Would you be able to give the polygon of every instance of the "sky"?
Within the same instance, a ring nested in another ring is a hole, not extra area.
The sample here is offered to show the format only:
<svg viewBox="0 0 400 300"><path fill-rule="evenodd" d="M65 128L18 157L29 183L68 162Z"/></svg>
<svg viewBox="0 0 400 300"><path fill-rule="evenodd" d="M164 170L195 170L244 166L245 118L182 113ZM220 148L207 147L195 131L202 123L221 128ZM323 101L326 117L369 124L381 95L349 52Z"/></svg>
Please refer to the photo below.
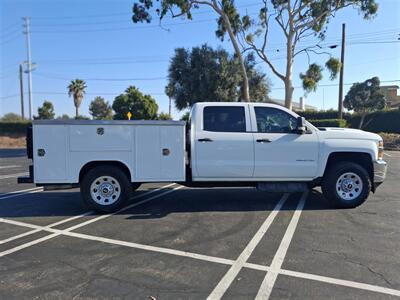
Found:
<svg viewBox="0 0 400 300"><path fill-rule="evenodd" d="M98 95L111 102L130 85L136 85L143 93L153 95L159 106L159 112L168 112L168 99L164 92L170 59L177 47L191 48L205 43L214 47L222 47L232 53L234 49L227 38L223 43L215 36L216 16L208 7L195 10L192 21L182 18L165 17L160 26L156 16L151 24L133 24L131 18L132 0L0 0L0 116L10 112L20 113L20 93L18 72L19 64L27 60L26 37L23 33L23 17L30 17L32 62L36 63L36 69L32 72L33 112L37 115L37 108L47 99L54 104L56 115L74 115L73 100L68 97L67 87L71 79L80 78L87 82L87 92L80 109L80 114L89 116L89 103ZM342 23L346 23L346 44L344 78L345 95L352 83L378 76L384 85L400 85L400 0L377 0L379 4L378 15L371 20L364 20L357 10L349 8L340 12L330 22L323 46L340 45ZM338 96L338 79L331 81L328 72L323 72L324 76L316 92L306 95L306 103L321 109L337 108ZM279 28L273 24L268 41L268 53L279 70L284 71L285 65L283 35ZM308 69L307 55L299 55L296 59L293 72L294 86L294 102L304 95L298 75ZM259 63L258 68L267 74L272 83L271 98L284 99L284 83L273 74L265 63ZM256 13L259 9L261 0L235 0L241 12ZM324 55L311 56L311 61L323 65L328 57ZM25 115L28 110L27 77L25 73L24 78ZM335 57L340 57L340 47L328 51ZM314 44L314 38L307 38L303 45ZM173 118L178 118L183 113L173 109Z"/></svg>

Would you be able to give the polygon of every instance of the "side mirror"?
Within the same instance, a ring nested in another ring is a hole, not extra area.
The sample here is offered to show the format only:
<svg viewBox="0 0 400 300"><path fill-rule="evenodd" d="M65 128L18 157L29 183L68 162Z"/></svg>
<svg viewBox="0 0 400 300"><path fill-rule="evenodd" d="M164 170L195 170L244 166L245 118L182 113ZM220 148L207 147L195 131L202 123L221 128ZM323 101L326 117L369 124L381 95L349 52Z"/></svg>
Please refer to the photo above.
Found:
<svg viewBox="0 0 400 300"><path fill-rule="evenodd" d="M296 130L297 134L304 134L306 131L305 123L305 119L306 118L298 116L300 117L297 118L297 126Z"/></svg>

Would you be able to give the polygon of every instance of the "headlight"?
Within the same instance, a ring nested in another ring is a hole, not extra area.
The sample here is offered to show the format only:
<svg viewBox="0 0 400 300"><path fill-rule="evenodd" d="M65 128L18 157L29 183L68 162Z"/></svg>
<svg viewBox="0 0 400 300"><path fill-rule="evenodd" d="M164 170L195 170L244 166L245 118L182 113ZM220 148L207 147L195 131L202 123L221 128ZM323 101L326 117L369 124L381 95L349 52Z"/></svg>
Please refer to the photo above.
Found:
<svg viewBox="0 0 400 300"><path fill-rule="evenodd" d="M383 142L384 141L379 141L377 145L378 147L378 159L383 159L384 154L383 149L384 151Z"/></svg>

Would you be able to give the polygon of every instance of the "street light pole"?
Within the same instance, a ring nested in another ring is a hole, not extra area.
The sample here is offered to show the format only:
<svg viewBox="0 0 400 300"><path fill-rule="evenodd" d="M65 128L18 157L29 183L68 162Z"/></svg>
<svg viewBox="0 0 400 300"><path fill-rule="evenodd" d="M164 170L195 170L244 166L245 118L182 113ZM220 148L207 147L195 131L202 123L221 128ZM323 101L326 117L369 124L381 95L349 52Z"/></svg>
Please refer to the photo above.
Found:
<svg viewBox="0 0 400 300"><path fill-rule="evenodd" d="M22 119L25 119L24 108L24 99L23 82L23 67L21 63L19 66L19 74L20 88L20 92L21 110L21 115Z"/></svg>
<svg viewBox="0 0 400 300"><path fill-rule="evenodd" d="M344 66L345 46L345 23L343 23L342 26L342 36L341 55L341 66L340 71L339 88L339 92L338 111L338 118L341 119L343 118L343 97L344 71Z"/></svg>
<svg viewBox="0 0 400 300"><path fill-rule="evenodd" d="M32 120L33 111L32 110L32 101L33 103L32 94L32 74L31 76L32 68L31 55L30 34L30 18L28 17L24 17L23 19L25 22L24 26L25 28L24 34L26 34L27 54L27 63L28 83L29 103L29 119Z"/></svg>

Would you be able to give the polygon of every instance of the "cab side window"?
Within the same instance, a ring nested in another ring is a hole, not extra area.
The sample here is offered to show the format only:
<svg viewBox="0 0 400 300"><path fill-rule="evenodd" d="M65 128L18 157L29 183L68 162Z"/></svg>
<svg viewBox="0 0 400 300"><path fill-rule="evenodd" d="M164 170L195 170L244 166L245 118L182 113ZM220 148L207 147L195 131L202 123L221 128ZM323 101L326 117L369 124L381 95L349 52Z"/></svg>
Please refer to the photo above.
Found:
<svg viewBox="0 0 400 300"><path fill-rule="evenodd" d="M284 111L280 110L276 108L268 107L255 107L256 120L257 124L257 131L261 133L294 133L297 126L297 119Z"/></svg>
<svg viewBox="0 0 400 300"><path fill-rule="evenodd" d="M204 107L203 116L203 126L205 131L222 132L246 132L245 112L244 107L238 106L208 106Z"/></svg>

